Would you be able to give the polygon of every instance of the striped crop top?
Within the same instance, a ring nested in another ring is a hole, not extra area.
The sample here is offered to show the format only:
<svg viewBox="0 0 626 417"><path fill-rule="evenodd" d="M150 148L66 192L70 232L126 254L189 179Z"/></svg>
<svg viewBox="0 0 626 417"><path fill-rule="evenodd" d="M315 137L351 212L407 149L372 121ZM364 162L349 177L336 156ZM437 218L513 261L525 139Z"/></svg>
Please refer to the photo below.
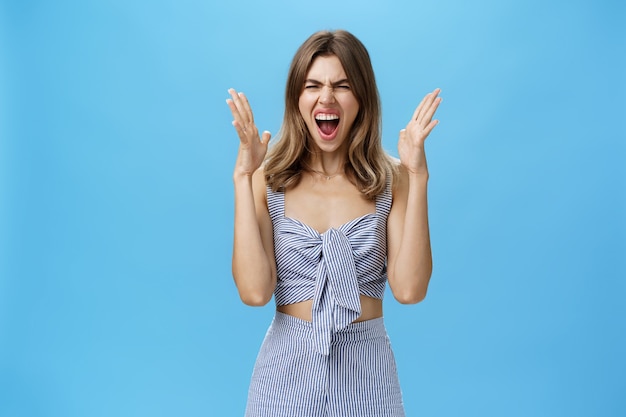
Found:
<svg viewBox="0 0 626 417"><path fill-rule="evenodd" d="M386 265L387 249L386 230L387 219L392 203L391 185L389 179L385 191L376 198L375 211L352 220L336 228L332 228L321 234L311 227L297 220L284 216L284 192L273 192L268 186L267 191L268 207L273 226L274 243L277 272L277 283L274 294L277 307L313 299L312 322L316 347L320 353L328 355L332 334L345 328L361 315L360 294L379 299L383 298L387 277Z"/></svg>

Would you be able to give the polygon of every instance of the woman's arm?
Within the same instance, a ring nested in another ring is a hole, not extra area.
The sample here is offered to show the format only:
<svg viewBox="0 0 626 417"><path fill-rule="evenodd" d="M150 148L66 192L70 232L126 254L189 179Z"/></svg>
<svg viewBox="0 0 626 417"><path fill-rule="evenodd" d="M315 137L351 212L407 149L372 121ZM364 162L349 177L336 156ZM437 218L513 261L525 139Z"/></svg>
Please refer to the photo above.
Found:
<svg viewBox="0 0 626 417"><path fill-rule="evenodd" d="M242 301L249 305L264 305L270 300L276 284L276 269L274 255L272 226L267 205L263 171L260 167L265 157L270 136L270 132L264 132L261 138L255 125L251 109L245 96L230 89L231 98L227 103L233 115L233 124L239 136L240 142L239 151L233 175L235 201L234 232L234 243L232 261L232 273Z"/></svg>
<svg viewBox="0 0 626 417"><path fill-rule="evenodd" d="M395 298L402 303L417 303L425 298L432 269L432 261L428 221L427 190L428 175L410 174L401 166L397 185L394 189L393 204L388 220L388 278L390 287Z"/></svg>
<svg viewBox="0 0 626 417"><path fill-rule="evenodd" d="M406 128L401 131L398 146L401 164L397 182L394 187L393 204L388 220L388 280L394 297L401 303L417 303L425 298L432 270L432 260L428 220L427 194L428 174L423 142L439 121L431 120L441 100L438 88L423 99Z"/></svg>
<svg viewBox="0 0 626 417"><path fill-rule="evenodd" d="M267 206L265 190L265 179L261 168L256 171L253 176L234 176L235 194L235 213L234 242L232 262L232 271L240 297L245 304L257 306L265 305L271 299L276 283L276 269L274 257L272 225Z"/></svg>

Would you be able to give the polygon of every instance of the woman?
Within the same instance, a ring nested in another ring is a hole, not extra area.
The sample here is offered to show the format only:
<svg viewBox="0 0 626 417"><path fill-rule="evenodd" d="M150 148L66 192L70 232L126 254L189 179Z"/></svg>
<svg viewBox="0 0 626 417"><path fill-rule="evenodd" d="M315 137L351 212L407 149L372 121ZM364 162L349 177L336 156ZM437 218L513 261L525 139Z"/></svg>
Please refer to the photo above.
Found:
<svg viewBox="0 0 626 417"><path fill-rule="evenodd" d="M265 305L274 294L277 310L257 358L249 391L246 416L404 416L404 412L395 363L383 321L382 299L387 280L395 298L402 303L417 303L425 297L432 267L427 211L427 166L424 151L424 141L438 122L432 118L441 100L438 88L424 98L399 136L399 161L391 158L382 150L379 99L369 55L362 43L347 31L324 31L313 34L296 52L288 74L284 120L278 140L268 152L270 132L259 134L246 96L231 89L228 104L241 142L234 172L235 212L233 275L242 301L249 305Z"/></svg>

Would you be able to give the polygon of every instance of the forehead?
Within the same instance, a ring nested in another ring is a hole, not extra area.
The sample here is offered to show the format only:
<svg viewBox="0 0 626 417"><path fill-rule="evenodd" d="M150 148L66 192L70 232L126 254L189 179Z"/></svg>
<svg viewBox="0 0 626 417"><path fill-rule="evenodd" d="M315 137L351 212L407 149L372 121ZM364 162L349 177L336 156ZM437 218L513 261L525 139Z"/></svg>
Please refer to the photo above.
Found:
<svg viewBox="0 0 626 417"><path fill-rule="evenodd" d="M319 56L314 59L308 72L306 78L321 81L335 81L345 79L347 78L343 67L338 57L334 55L327 56Z"/></svg>

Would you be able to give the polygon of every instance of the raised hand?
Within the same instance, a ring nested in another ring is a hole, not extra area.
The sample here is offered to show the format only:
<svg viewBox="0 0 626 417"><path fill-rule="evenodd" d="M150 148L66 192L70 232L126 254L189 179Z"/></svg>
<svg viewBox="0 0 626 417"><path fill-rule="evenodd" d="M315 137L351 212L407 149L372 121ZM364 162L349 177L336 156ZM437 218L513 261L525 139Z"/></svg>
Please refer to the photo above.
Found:
<svg viewBox="0 0 626 417"><path fill-rule="evenodd" d="M434 91L426 95L416 109L406 128L401 130L399 136L398 149L401 163L405 166L409 173L428 174L424 146L425 140L432 130L438 124L438 120L433 120L434 114L442 100L439 96L440 89L435 89Z"/></svg>
<svg viewBox="0 0 626 417"><path fill-rule="evenodd" d="M241 174L251 176L261 165L267 152L268 145L271 135L269 131L264 131L261 138L255 124L252 111L248 101L244 94L240 92L238 93L233 89L229 89L228 91L232 98L226 100L234 119L232 123L238 134L240 141L239 151L235 168L235 175Z"/></svg>

